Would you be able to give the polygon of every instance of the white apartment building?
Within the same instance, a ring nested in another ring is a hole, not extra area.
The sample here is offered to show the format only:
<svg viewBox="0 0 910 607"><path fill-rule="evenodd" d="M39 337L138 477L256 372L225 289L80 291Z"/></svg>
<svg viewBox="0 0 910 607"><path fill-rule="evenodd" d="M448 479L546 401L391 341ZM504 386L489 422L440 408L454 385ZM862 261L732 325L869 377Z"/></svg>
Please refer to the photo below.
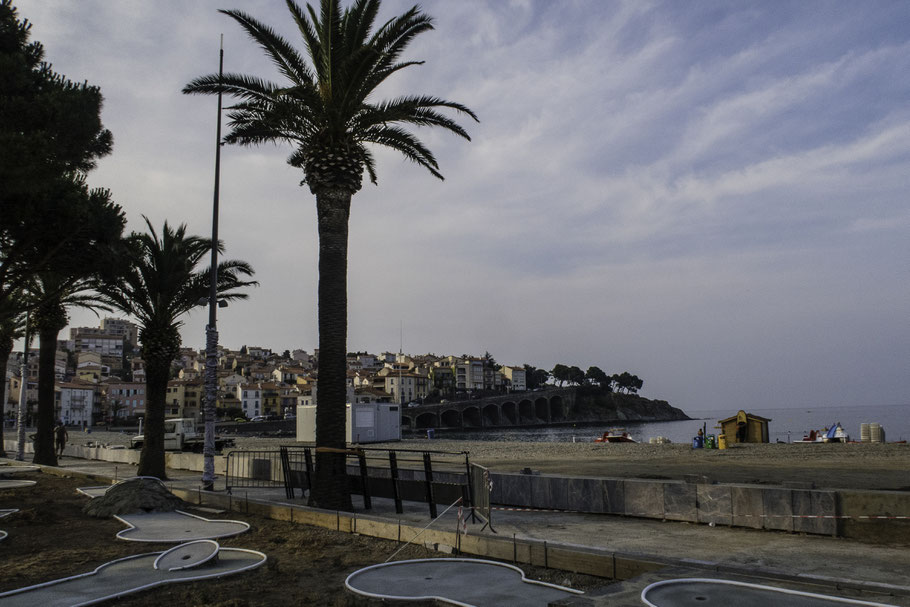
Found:
<svg viewBox="0 0 910 607"><path fill-rule="evenodd" d="M60 390L59 395L60 411L59 416L65 424L88 425L92 424L92 414L95 403L95 390L94 386L78 383L63 383L59 385Z"/></svg>
<svg viewBox="0 0 910 607"><path fill-rule="evenodd" d="M238 384L235 389L236 397L240 402L240 406L245 416L249 418L262 414L262 391L259 383L252 384Z"/></svg>
<svg viewBox="0 0 910 607"><path fill-rule="evenodd" d="M526 373L524 367L502 366L501 371L502 375L509 380L510 384L509 390L515 392L527 391L526 378Z"/></svg>
<svg viewBox="0 0 910 607"><path fill-rule="evenodd" d="M373 388L391 394L393 403L407 403L417 399L425 398L428 393L429 380L427 376L411 372L398 372L386 367L375 376L373 382Z"/></svg>

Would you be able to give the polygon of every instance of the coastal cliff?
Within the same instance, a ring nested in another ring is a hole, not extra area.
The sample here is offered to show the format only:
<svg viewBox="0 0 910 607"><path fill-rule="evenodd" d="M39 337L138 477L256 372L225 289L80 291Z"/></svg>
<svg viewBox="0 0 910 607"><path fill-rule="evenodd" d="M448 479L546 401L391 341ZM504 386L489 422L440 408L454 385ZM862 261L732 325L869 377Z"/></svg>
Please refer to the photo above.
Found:
<svg viewBox="0 0 910 607"><path fill-rule="evenodd" d="M599 390L593 391L582 389L578 389L576 393L576 400L574 409L571 413L572 419L576 421L604 422L623 421L670 421L691 419L685 412L678 408L671 406L667 401L648 399L635 394L605 393Z"/></svg>

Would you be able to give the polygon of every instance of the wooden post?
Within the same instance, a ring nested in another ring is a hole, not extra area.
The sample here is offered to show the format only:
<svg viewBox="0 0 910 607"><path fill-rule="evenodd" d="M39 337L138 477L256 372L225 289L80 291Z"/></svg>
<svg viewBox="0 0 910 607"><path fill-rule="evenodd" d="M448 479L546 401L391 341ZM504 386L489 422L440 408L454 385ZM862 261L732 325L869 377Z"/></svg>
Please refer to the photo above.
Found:
<svg viewBox="0 0 910 607"><path fill-rule="evenodd" d="M390 449L389 456L391 481L396 512L396 513L401 514L403 513L403 507L401 497L399 492L398 479L399 473L397 465L397 454Z"/></svg>
<svg viewBox="0 0 910 607"><path fill-rule="evenodd" d="M312 480L313 478L313 467L312 454L310 448L305 448L304 451L305 465L306 471L307 489L312 492L313 486Z"/></svg>
<svg viewBox="0 0 910 607"><path fill-rule="evenodd" d="M426 494L430 509L431 518L437 518L438 514L434 497L433 486L433 481L431 461L430 453L425 452L423 455L425 475Z"/></svg>
<svg viewBox="0 0 910 607"><path fill-rule="evenodd" d="M364 506L366 510L371 510L371 499L369 489L369 482L365 454L362 450L357 453L358 458L362 487Z"/></svg>

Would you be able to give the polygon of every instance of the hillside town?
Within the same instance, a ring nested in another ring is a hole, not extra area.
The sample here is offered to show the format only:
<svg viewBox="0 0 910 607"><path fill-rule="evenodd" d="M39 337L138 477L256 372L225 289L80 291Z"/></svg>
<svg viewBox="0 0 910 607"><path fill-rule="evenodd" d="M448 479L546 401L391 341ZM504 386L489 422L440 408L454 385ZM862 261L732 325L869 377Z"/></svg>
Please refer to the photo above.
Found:
<svg viewBox="0 0 910 607"><path fill-rule="evenodd" d="M85 426L133 423L145 414L146 383L136 324L119 318L104 318L97 327L71 327L68 340L58 340L55 369L55 396L56 418L68 425ZM415 355L387 352L376 354L357 352L347 354L348 403L390 402L403 404L432 402L448 398L466 398L483 393L521 392L528 389L525 366L500 366L491 356ZM219 346L217 415L226 421L293 418L297 405L316 405L318 389L317 353L299 349L277 353L266 347L243 345L238 351ZM205 351L184 347L173 362L167 390L166 416L201 419L204 396ZM10 356L5 375L4 423L11 426L16 418L21 390L22 352ZM27 426L32 424L37 405L38 349L30 348L27 365L26 408Z"/></svg>

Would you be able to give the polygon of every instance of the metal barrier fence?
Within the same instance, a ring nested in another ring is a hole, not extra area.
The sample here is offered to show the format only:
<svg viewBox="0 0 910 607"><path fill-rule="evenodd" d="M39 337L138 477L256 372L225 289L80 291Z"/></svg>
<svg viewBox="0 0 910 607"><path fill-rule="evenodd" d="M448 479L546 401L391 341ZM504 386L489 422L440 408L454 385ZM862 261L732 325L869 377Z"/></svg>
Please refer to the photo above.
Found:
<svg viewBox="0 0 910 607"><path fill-rule="evenodd" d="M455 452L399 449L394 450L374 448L353 448L346 451L348 480L351 493L362 496L364 509L372 509L372 498L388 498L394 501L396 512L403 513L403 501L417 501L427 503L432 517L437 518L437 504L449 504L459 501L469 508L473 502L473 488L470 481L471 469L467 452ZM301 496L315 484L314 454L316 450L310 447L282 447L281 452L287 498L294 499L296 489L301 489Z"/></svg>
<svg viewBox="0 0 910 607"><path fill-rule="evenodd" d="M267 450L256 451L236 450L227 453L226 478L226 489L229 494L235 488L282 488L286 485L279 451Z"/></svg>
<svg viewBox="0 0 910 607"><path fill-rule="evenodd" d="M484 528L489 526L491 531L495 533L495 529L493 529L491 516L492 512L491 500L492 482L488 468L475 464L471 464L471 470L470 481L472 489L472 514L484 521Z"/></svg>
<svg viewBox="0 0 910 607"><path fill-rule="evenodd" d="M464 507L469 508L472 519L480 518L491 530L490 477L488 469L470 463L468 452L457 452L397 449L358 448L346 450L347 474L351 493L362 496L364 509L372 509L372 498L388 498L394 501L396 512L403 513L403 501L416 501L428 504L431 517L437 518L437 504L448 505L460 500ZM314 460L316 449L312 447L282 446L278 450L230 451L227 456L226 489L229 493L236 488L284 488L287 499L295 499L297 488L303 498L316 482Z"/></svg>

